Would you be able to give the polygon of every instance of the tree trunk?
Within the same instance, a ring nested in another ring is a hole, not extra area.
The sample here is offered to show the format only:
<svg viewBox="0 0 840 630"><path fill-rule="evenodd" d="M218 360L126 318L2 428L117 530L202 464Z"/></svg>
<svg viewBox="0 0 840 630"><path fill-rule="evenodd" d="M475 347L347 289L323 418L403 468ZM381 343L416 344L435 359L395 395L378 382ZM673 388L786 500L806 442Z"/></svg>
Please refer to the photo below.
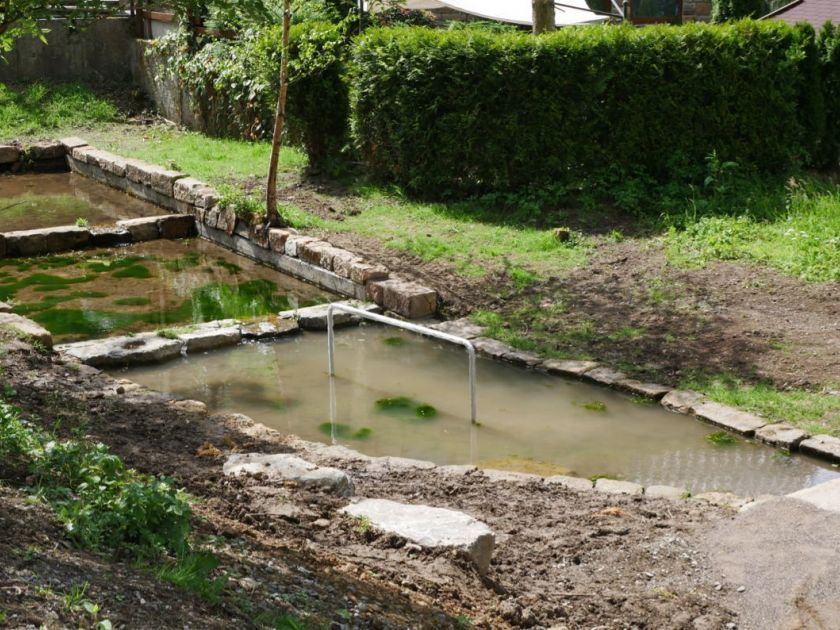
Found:
<svg viewBox="0 0 840 630"><path fill-rule="evenodd" d="M546 32L555 30L555 9L553 0L532 0L533 34L537 35Z"/></svg>
<svg viewBox="0 0 840 630"><path fill-rule="evenodd" d="M280 86L276 108L269 169L267 181L266 202L266 227L279 226L282 222L277 209L277 174L279 155L282 142L282 136L285 120L285 110L288 82L288 66L290 21L291 15L290 0L284 0L282 50Z"/></svg>

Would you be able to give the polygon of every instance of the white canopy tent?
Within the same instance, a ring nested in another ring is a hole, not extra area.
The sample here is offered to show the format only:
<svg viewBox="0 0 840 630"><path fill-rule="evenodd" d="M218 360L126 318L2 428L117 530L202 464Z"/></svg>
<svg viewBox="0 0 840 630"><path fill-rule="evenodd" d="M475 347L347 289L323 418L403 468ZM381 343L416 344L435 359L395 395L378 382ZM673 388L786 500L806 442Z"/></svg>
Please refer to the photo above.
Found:
<svg viewBox="0 0 840 630"><path fill-rule="evenodd" d="M532 22L532 0L406 0L403 5L409 9L430 10L438 8L448 8L481 18L519 25L530 26ZM585 0L558 0L555 10L555 25L562 26L602 22L609 18L590 10ZM366 0L365 5L366 11L369 4ZM374 12L376 7L374 2Z"/></svg>

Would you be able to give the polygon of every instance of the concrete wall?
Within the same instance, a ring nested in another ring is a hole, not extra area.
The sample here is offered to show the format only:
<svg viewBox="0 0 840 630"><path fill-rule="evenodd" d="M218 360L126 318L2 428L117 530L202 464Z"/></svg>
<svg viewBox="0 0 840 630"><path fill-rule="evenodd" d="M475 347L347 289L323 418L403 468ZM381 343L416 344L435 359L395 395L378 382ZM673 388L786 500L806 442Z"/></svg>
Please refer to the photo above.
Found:
<svg viewBox="0 0 840 630"><path fill-rule="evenodd" d="M45 22L45 27L51 29L47 36L48 44L44 44L35 38L29 37L21 39L7 56L8 63L0 63L0 82L31 82L36 80L98 82L127 82L132 80L131 65L129 61L133 44L131 19L126 17L99 20L80 30L68 28L68 20L52 20Z"/></svg>

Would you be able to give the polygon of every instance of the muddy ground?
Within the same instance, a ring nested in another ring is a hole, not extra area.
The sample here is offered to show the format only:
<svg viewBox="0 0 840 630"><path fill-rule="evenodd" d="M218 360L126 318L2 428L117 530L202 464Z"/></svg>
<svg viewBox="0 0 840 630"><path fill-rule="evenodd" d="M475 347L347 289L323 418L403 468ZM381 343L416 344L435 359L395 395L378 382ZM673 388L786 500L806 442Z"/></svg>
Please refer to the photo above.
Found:
<svg viewBox="0 0 840 630"><path fill-rule="evenodd" d="M448 627L619 628L723 628L738 620L722 599L738 585L721 585L697 544L706 532L732 515L726 510L701 504L575 491L536 483L492 482L480 473L452 474L402 467L376 468L363 461L334 460L329 453L265 429L239 416L209 416L198 406L176 406L164 396L114 380L89 368L40 354L20 341L5 339L0 354L3 381L16 390L13 401L42 424L67 434L80 427L91 439L104 441L131 466L148 473L171 475L200 501L195 505L197 537L222 560L218 571L230 574L228 593L216 606L155 579L144 568L71 548L46 508L26 502L23 479L0 479L0 610L6 611L6 627L78 627L90 622L89 615L64 608L61 594L88 581L88 597L102 606L101 616L120 628L265 627L271 615L292 614L313 628L444 628ZM359 495L460 509L487 523L497 533L497 546L488 575L482 579L468 560L456 554L418 550L401 539L377 533L336 512L347 500L264 478L224 478L220 469L226 455L233 452L295 452L317 462L337 464L350 472Z"/></svg>

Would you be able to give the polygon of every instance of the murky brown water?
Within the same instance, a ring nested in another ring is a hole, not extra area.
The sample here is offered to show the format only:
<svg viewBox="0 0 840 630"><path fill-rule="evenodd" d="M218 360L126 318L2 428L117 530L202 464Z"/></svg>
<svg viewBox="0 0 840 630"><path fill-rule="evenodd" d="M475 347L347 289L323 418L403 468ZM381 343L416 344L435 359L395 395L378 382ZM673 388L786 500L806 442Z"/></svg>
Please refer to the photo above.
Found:
<svg viewBox="0 0 840 630"><path fill-rule="evenodd" d="M84 218L90 226L116 223L117 220L166 214L168 211L82 176L70 173L51 173L47 174L25 174L0 176L0 232L15 231L75 224L78 218Z"/></svg>
<svg viewBox="0 0 840 630"><path fill-rule="evenodd" d="M230 318L248 318L276 314L282 310L326 302L333 298L322 290L236 255L217 245L198 239L180 241L158 240L111 249L98 249L25 259L0 259L0 301L10 302L15 312L35 320L51 331L58 342L162 328L176 324L193 323Z"/></svg>
<svg viewBox="0 0 840 630"><path fill-rule="evenodd" d="M309 439L329 442L334 432L338 441L371 455L392 455L426 459L441 463L465 463L548 475L572 471L579 476L616 475L648 485L665 484L688 488L692 491L728 490L739 494L784 493L840 476L837 470L806 457L787 456L768 447L741 440L729 446L714 446L704 438L718 429L691 418L667 412L657 405L640 403L610 390L483 360L478 365L478 413L481 427L470 427L466 359L463 350L405 333L368 326L337 332L336 429L330 425L326 335L310 334L272 344L248 344L224 351L189 357L165 365L128 370L124 376L153 388L206 402L212 409L242 412L273 428ZM408 396L412 401L391 401L399 413L388 413L377 407L377 400ZM418 417L416 406L428 403L438 411L436 417Z"/></svg>

